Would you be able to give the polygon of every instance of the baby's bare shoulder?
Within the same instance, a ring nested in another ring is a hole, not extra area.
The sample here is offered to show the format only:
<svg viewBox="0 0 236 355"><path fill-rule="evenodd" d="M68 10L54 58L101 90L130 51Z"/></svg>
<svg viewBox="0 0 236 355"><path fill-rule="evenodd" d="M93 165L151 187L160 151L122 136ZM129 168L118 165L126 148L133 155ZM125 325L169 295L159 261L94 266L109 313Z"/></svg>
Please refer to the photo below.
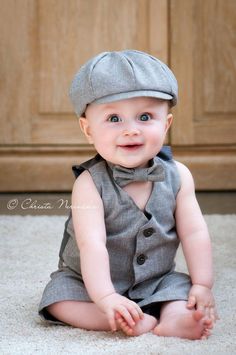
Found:
<svg viewBox="0 0 236 355"><path fill-rule="evenodd" d="M186 191L191 192L189 191L193 192L195 189L194 180L192 175L190 171L187 166L186 167L183 163L176 161L175 162L180 176L181 184L180 192Z"/></svg>
<svg viewBox="0 0 236 355"><path fill-rule="evenodd" d="M77 178L74 183L72 193L72 200L75 196L76 199L83 199L87 200L97 198L95 199L100 199L100 196L92 178L92 177L88 170L84 170Z"/></svg>

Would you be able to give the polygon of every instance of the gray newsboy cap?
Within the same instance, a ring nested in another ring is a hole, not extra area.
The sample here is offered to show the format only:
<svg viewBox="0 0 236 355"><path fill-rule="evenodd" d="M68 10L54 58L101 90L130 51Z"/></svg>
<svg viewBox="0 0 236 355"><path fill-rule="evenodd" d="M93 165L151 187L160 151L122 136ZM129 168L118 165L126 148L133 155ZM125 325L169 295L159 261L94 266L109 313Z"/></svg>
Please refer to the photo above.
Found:
<svg viewBox="0 0 236 355"><path fill-rule="evenodd" d="M75 76L70 87L69 95L74 107L76 113L79 117L84 113L88 104L93 103L106 103L126 99L137 97L150 97L170 100L173 107L177 102L178 87L176 78L170 69L162 62L156 58L144 52L133 50L123 50L125 51L104 52L94 57L84 64Z"/></svg>

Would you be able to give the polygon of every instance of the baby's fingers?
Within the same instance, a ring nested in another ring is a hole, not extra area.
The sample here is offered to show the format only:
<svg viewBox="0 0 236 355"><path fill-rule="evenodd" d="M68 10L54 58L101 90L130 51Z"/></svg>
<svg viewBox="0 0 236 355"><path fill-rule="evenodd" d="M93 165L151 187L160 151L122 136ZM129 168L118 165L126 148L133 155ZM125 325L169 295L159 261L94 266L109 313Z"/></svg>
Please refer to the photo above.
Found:
<svg viewBox="0 0 236 355"><path fill-rule="evenodd" d="M135 326L135 322L130 312L127 308L123 306L119 306L118 308L117 306L117 310L119 313L124 319L131 328Z"/></svg>
<svg viewBox="0 0 236 355"><path fill-rule="evenodd" d="M187 308L190 309L194 308L197 302L196 299L196 297L192 295L190 295L187 302Z"/></svg>
<svg viewBox="0 0 236 355"><path fill-rule="evenodd" d="M116 331L117 329L117 325L115 319L115 315L113 311L109 312L111 313L107 313L107 316L110 327L112 331Z"/></svg>
<svg viewBox="0 0 236 355"><path fill-rule="evenodd" d="M144 315L143 316L143 311L141 309L138 305L134 303L133 305L127 307L135 322L137 322L141 319L142 319Z"/></svg>

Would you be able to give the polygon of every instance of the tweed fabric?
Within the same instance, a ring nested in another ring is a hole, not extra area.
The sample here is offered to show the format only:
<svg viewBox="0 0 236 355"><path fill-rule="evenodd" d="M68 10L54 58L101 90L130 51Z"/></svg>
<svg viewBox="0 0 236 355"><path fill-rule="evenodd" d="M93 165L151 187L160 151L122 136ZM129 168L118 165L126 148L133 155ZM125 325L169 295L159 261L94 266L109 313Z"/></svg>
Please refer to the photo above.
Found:
<svg viewBox="0 0 236 355"><path fill-rule="evenodd" d="M141 211L129 196L113 179L112 168L105 160L98 156L74 169L78 176L85 168L89 171L98 190L103 200L107 235L107 248L109 253L111 277L117 292L134 300L142 307L159 302L174 300L186 300L191 285L189 276L174 271L175 264L174 260L179 243L175 228L175 218L176 196L180 187L180 180L176 165L171 158L161 154L153 159L157 164L161 164L166 172L164 181L153 183L153 189L144 211ZM85 288L81 274L80 265L80 254L76 243L72 219L70 214L65 226L65 230L60 252L59 270L51 275L51 279L44 292L39 309L41 315L44 308L53 303L64 300L91 301ZM99 259L97 263L99 268Z"/></svg>
<svg viewBox="0 0 236 355"><path fill-rule="evenodd" d="M80 117L85 111L88 104L95 103L107 103L137 97L150 97L168 100L172 106L176 105L178 94L178 86L177 81L173 73L165 63L147 53L135 50L126 50L122 51L104 52L92 58L81 67L74 77L69 92L69 96L74 107L76 114Z"/></svg>
<svg viewBox="0 0 236 355"><path fill-rule="evenodd" d="M119 186L123 187L134 181L163 181L165 177L163 165L159 163L159 165L157 161L152 160L148 168L127 168L109 163L108 164L112 169L113 177L115 181Z"/></svg>

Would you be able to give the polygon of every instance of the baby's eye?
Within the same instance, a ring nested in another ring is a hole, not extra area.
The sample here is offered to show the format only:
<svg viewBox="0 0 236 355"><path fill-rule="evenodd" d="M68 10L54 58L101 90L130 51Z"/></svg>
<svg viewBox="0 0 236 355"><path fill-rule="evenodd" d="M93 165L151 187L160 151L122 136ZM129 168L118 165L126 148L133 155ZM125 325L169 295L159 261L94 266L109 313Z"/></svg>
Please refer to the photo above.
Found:
<svg viewBox="0 0 236 355"><path fill-rule="evenodd" d="M140 115L139 118L140 121L149 121L151 119L151 115L147 113L144 113Z"/></svg>
<svg viewBox="0 0 236 355"><path fill-rule="evenodd" d="M117 115L111 115L110 117L109 115L108 121L113 122L120 122L121 120L121 118Z"/></svg>

